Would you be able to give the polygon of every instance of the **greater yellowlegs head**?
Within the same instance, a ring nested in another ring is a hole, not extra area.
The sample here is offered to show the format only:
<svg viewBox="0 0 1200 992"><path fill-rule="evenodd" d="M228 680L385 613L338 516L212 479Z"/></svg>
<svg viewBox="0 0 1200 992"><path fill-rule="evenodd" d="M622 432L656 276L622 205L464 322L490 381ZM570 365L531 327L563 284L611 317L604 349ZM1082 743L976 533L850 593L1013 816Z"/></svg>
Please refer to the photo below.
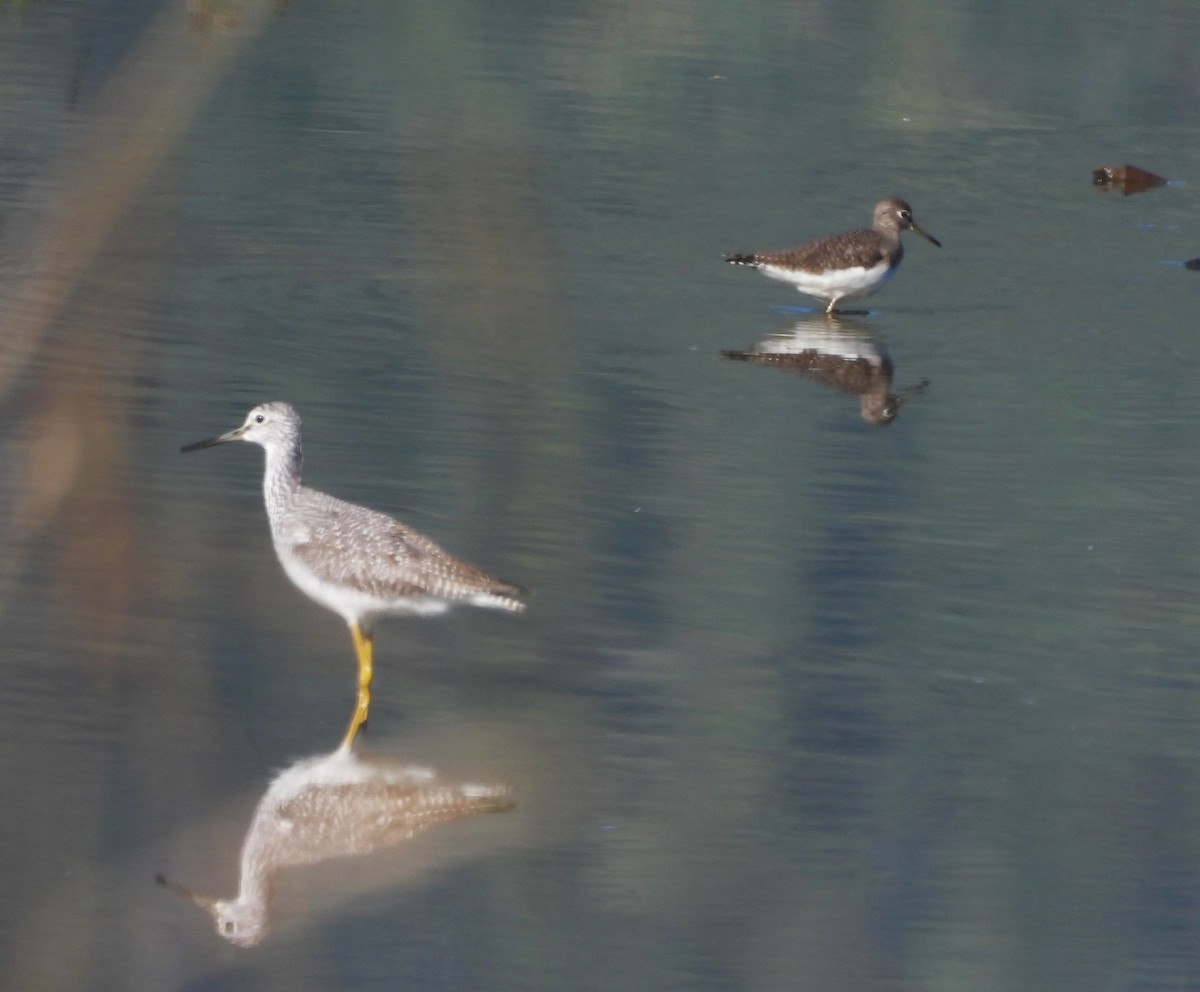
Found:
<svg viewBox="0 0 1200 992"><path fill-rule="evenodd" d="M231 900L218 899L213 901L208 908L215 922L218 934L235 945L243 947L252 947L261 942L267 932L268 926L266 918L265 906Z"/></svg>
<svg viewBox="0 0 1200 992"><path fill-rule="evenodd" d="M936 246L941 247L941 242L923 230L914 220L911 207L904 200L894 197L888 197L878 203L874 210L873 229L882 232L890 227L901 231L912 230Z"/></svg>
<svg viewBox="0 0 1200 992"><path fill-rule="evenodd" d="M183 885L168 879L160 873L154 877L158 883L171 891L201 907L213 918L218 935L241 947L252 947L261 942L268 929L266 895L261 901L216 899L195 892Z"/></svg>
<svg viewBox="0 0 1200 992"><path fill-rule="evenodd" d="M181 452L190 452L237 440L245 441L258 444L267 449L287 449L298 447L300 434L300 418L294 409L286 402L269 402L255 407L250 411L242 425L223 434L182 447Z"/></svg>

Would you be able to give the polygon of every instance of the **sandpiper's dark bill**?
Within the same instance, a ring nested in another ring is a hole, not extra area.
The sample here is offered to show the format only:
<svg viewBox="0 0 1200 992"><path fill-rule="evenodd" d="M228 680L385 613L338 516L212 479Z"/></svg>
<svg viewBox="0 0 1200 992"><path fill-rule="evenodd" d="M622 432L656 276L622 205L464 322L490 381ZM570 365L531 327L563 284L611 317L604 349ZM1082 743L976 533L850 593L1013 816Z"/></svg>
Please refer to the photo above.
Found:
<svg viewBox="0 0 1200 992"><path fill-rule="evenodd" d="M247 429L243 426L220 435L186 445L180 448L181 453L187 453L208 448L236 440L240 440Z"/></svg>

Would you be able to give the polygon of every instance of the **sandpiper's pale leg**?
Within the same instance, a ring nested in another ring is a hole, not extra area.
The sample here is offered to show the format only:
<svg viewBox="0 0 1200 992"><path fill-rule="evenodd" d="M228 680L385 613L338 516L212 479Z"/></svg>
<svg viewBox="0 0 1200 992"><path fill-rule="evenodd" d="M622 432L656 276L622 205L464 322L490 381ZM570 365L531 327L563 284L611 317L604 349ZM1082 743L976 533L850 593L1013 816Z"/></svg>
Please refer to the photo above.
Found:
<svg viewBox="0 0 1200 992"><path fill-rule="evenodd" d="M372 635L369 630L364 633L356 620L349 624L358 663L358 678L355 710L341 745L342 748L348 748L354 740L359 730L367 721L370 702L370 687L373 671L372 655L373 645Z"/></svg>

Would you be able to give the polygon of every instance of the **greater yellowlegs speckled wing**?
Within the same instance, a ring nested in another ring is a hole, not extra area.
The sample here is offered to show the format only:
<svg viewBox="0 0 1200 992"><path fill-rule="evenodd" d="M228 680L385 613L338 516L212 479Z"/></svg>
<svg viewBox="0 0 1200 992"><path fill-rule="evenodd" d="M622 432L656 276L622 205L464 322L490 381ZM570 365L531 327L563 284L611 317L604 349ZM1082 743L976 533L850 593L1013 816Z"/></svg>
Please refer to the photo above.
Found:
<svg viewBox="0 0 1200 992"><path fill-rule="evenodd" d="M836 234L781 251L730 255L725 260L732 264L750 266L772 278L791 283L801 292L828 302L825 313L834 314L839 301L866 298L879 291L891 278L903 258L904 251L900 231L912 230L940 248L940 242L919 227L908 204L900 199L892 197L880 201L875 207L872 227Z"/></svg>
<svg viewBox="0 0 1200 992"><path fill-rule="evenodd" d="M309 597L343 617L350 628L358 664L357 704L342 745L349 745L368 716L372 671L373 620L383 614L410 612L428 614L442 612L455 602L516 612L525 610L520 587L496 579L452 556L429 539L391 517L304 486L301 481L302 453L300 417L288 403L272 402L252 408L241 426L218 436L182 447L185 453L237 440L258 444L266 451L263 490L275 551L288 578Z"/></svg>

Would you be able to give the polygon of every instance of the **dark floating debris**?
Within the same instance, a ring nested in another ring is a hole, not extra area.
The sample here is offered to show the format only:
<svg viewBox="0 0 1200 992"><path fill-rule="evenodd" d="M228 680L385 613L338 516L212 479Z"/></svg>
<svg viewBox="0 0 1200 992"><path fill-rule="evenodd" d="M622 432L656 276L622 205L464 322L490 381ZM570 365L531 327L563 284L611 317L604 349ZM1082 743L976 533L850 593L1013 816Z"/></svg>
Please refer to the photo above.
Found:
<svg viewBox="0 0 1200 992"><path fill-rule="evenodd" d="M1093 184L1106 189L1111 186L1118 189L1126 196L1166 185L1170 180L1131 165L1114 166L1105 165L1093 170Z"/></svg>
<svg viewBox="0 0 1200 992"><path fill-rule="evenodd" d="M1200 271L1200 257L1186 261L1183 264L1185 269L1196 271Z"/></svg>

